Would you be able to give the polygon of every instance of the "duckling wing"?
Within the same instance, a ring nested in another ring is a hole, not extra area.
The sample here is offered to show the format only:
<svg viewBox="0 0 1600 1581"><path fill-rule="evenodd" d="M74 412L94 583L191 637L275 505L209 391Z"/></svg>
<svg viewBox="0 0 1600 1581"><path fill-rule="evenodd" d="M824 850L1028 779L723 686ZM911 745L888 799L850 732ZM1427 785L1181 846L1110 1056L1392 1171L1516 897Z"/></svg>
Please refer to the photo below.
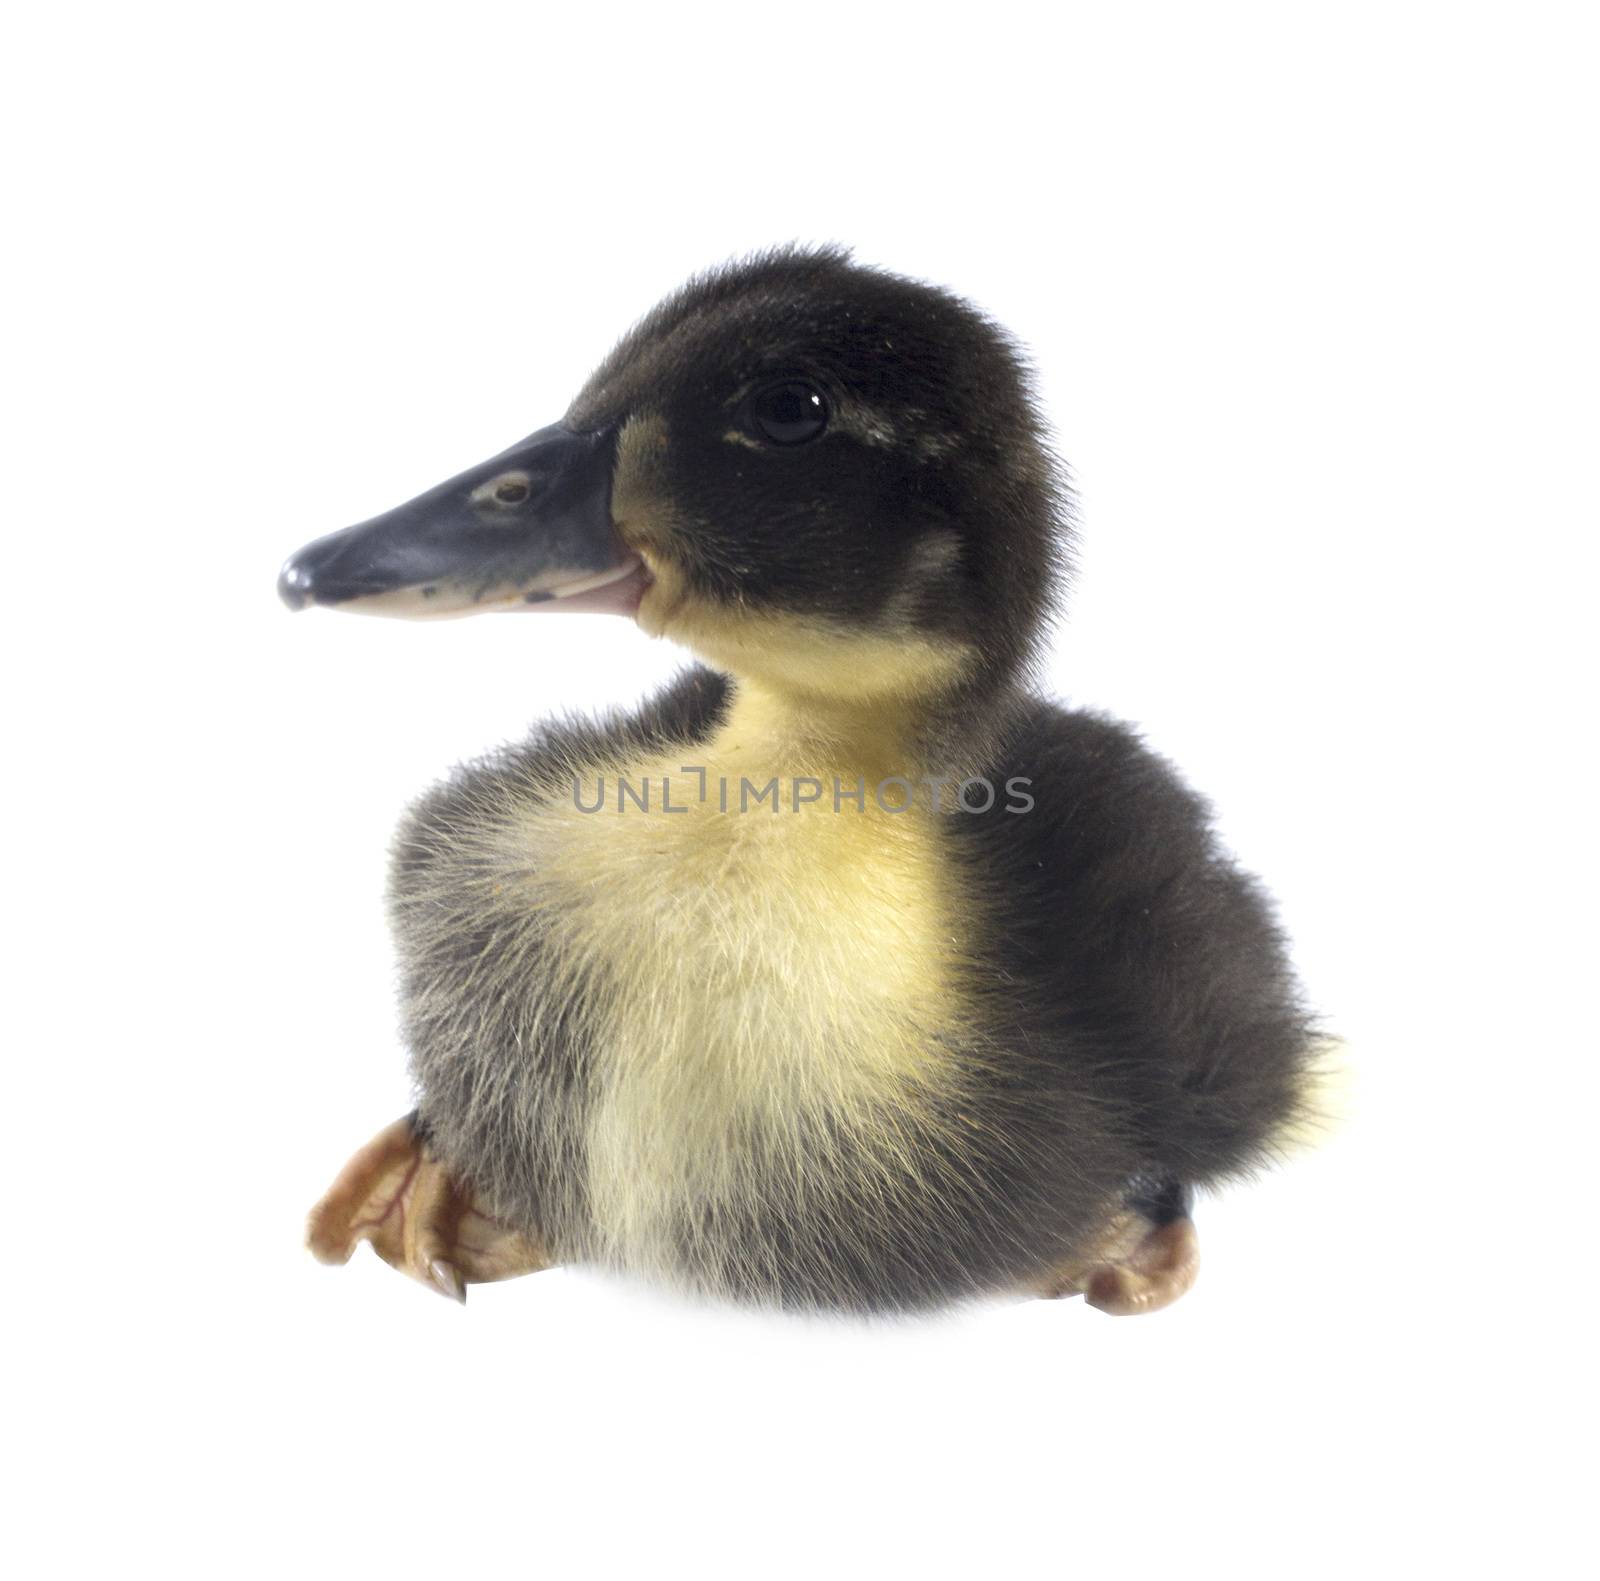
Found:
<svg viewBox="0 0 1600 1581"><path fill-rule="evenodd" d="M1097 714L1040 703L1033 705L994 775L999 781L1025 780L1031 809L1008 813L1003 797L988 813L953 820L958 854L979 872L1001 911L983 946L991 972L1026 989L1015 996L1019 1034L1083 1074L1102 1098L1109 1123L1135 1140L1151 1175L1197 1184L1246 1171L1266 1158L1302 1117L1316 1044L1270 900L1258 882L1240 870L1213 833L1210 806L1127 726Z"/></svg>

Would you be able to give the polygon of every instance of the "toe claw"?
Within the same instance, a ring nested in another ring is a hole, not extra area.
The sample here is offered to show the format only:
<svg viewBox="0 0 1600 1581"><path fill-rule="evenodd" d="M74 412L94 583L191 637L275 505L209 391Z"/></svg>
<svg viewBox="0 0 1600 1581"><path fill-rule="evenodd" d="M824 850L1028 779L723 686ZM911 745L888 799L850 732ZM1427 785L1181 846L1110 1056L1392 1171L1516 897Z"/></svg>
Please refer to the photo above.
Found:
<svg viewBox="0 0 1600 1581"><path fill-rule="evenodd" d="M429 1263L430 1284L448 1298L462 1304L466 1301L465 1285L459 1272L452 1264L443 1259L435 1259Z"/></svg>

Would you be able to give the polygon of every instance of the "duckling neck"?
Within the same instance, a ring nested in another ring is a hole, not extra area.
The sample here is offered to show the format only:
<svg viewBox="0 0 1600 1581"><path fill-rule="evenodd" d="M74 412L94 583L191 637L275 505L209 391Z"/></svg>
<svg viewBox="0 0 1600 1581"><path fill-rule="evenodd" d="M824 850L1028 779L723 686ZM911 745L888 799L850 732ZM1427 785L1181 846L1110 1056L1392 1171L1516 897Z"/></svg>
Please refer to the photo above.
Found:
<svg viewBox="0 0 1600 1581"><path fill-rule="evenodd" d="M929 775L966 773L971 765L973 744L958 726L954 709L929 701L894 697L840 699L776 687L758 680L735 677L731 700L718 735L718 743L791 773L866 779L870 783L898 777L914 783Z"/></svg>
<svg viewBox="0 0 1600 1581"><path fill-rule="evenodd" d="M795 773L894 772L899 749L897 722L886 719L878 711L778 689L753 680L736 678L718 743Z"/></svg>

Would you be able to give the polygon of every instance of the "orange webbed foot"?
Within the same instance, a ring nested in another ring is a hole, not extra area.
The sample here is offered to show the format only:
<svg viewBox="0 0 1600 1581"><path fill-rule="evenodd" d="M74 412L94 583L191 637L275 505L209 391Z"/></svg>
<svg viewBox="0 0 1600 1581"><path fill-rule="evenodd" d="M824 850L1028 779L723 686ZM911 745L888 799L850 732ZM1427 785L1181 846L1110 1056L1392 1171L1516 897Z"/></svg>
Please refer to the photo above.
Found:
<svg viewBox="0 0 1600 1581"><path fill-rule="evenodd" d="M1051 1298L1082 1294L1088 1304L1113 1315L1136 1315L1158 1310L1180 1299L1193 1286L1199 1271L1198 1236L1192 1220L1185 1216L1157 1225L1132 1210L1118 1215L1091 1253L1056 1272L1041 1293Z"/></svg>
<svg viewBox="0 0 1600 1581"><path fill-rule="evenodd" d="M465 1301L465 1285L506 1279L551 1266L545 1250L534 1239L481 1211L430 1151L408 1116L386 1127L351 1158L307 1220L307 1244L319 1261L342 1265L365 1240L386 1263L453 1300Z"/></svg>

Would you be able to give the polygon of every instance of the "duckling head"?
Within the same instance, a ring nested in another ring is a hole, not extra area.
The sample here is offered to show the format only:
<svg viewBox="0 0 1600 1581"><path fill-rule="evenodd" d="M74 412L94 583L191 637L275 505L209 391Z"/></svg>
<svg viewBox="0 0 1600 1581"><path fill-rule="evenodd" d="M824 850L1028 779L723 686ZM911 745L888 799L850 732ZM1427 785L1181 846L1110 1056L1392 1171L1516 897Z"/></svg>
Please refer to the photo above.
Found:
<svg viewBox="0 0 1600 1581"><path fill-rule="evenodd" d="M677 641L743 681L816 706L969 709L1017 677L1036 647L1067 550L1066 494L1033 406L1026 366L1009 337L970 305L942 289L856 264L839 249L780 249L698 276L650 312L611 352L559 422L391 512L308 545L284 566L279 591L292 608L318 604L378 613L429 616L492 610L608 610L634 617L645 630Z"/></svg>

